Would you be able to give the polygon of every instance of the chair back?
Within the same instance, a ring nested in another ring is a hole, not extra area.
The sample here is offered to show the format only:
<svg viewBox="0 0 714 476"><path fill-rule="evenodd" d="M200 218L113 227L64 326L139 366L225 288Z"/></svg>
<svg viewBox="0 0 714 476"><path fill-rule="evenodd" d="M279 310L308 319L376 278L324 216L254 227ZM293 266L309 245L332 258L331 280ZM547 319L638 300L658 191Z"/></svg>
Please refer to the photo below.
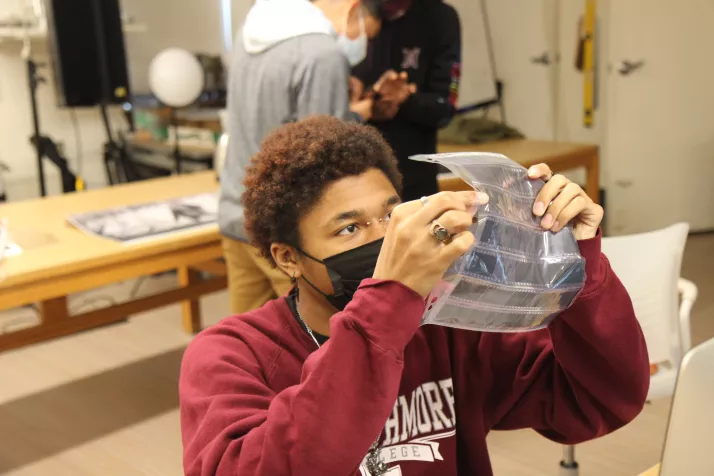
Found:
<svg viewBox="0 0 714 476"><path fill-rule="evenodd" d="M680 275L682 258L689 228L688 223L679 223L662 229L645 233L606 238L602 239L602 251L609 259L612 267L629 293L638 319L643 330L651 363L669 363L677 369L682 358L681 339L678 323L678 282Z"/></svg>
<svg viewBox="0 0 714 476"><path fill-rule="evenodd" d="M710 339L688 352L683 359L674 394L662 457L662 464L660 476L708 475L714 474L714 454L711 450L711 430L714 425L714 412L710 409L714 399L714 339Z"/></svg>

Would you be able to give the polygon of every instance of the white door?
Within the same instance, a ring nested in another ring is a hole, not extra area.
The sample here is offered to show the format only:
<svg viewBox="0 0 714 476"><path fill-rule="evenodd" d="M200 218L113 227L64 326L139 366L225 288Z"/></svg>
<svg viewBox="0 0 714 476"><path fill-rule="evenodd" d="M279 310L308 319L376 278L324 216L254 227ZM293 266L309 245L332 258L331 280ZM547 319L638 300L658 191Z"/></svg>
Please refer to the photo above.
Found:
<svg viewBox="0 0 714 476"><path fill-rule="evenodd" d="M607 188L608 228L614 234L624 234L659 228L678 221L690 222L692 230L714 229L714 63L708 55L714 42L714 0L692 0L682 3L669 0L628 0L610 2L608 111L603 159Z"/></svg>
<svg viewBox="0 0 714 476"><path fill-rule="evenodd" d="M554 137L553 98L554 79L557 65L554 43L554 37L556 33L554 0L486 0L487 13L492 37L497 78L504 82L504 103L507 123L523 132L530 139L552 140Z"/></svg>

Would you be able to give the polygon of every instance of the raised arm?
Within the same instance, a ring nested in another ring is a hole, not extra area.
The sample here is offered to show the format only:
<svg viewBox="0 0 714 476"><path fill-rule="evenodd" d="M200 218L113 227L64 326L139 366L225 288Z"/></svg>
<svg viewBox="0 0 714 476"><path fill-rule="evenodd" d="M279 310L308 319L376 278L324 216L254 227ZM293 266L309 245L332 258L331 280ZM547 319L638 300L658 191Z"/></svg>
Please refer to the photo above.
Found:
<svg viewBox="0 0 714 476"><path fill-rule="evenodd" d="M364 280L350 304L330 318L330 340L305 361L299 383L275 394L266 382L271 372L257 362L255 336L245 336L221 326L203 333L189 347L184 357L179 388L185 473L190 476L268 475L272 476L312 474L349 475L356 470L391 413L398 394L405 347L419 327L425 298L453 261L473 244L471 207L486 202L473 192L444 192L425 200L401 204L393 210L372 279ZM435 218L454 235L448 243L440 241L428 230ZM276 355L289 350L276 348ZM277 359L270 363L271 368L280 363Z"/></svg>
<svg viewBox="0 0 714 476"><path fill-rule="evenodd" d="M587 260L587 282L584 290L573 306L556 318L547 330L515 335L485 334L475 350L478 355L491 355L492 359L479 365L484 380L490 388L485 413L494 429L532 428L554 441L572 444L598 437L618 429L638 415L644 405L649 386L649 363L644 339L627 293L600 250L600 237L580 242L581 252Z"/></svg>

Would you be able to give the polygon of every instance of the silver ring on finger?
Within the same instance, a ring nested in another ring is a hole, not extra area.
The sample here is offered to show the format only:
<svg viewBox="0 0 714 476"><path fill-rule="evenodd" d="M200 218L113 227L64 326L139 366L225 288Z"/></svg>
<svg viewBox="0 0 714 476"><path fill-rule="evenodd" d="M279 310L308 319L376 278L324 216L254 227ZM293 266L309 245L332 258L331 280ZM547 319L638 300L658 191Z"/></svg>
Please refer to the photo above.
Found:
<svg viewBox="0 0 714 476"><path fill-rule="evenodd" d="M448 243L451 239L453 235L449 233L449 231L435 220L432 224L430 231L433 236L439 241L443 243Z"/></svg>
<svg viewBox="0 0 714 476"><path fill-rule="evenodd" d="M425 206L428 204L428 198L426 196L422 196L420 199L420 200L424 207Z"/></svg>

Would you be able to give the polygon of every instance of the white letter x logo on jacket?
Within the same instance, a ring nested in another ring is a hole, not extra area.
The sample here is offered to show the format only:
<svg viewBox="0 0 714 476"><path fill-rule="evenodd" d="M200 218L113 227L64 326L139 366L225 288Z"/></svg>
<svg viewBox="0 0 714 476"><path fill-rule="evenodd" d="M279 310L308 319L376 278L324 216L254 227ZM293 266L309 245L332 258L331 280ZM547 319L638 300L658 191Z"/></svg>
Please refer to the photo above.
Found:
<svg viewBox="0 0 714 476"><path fill-rule="evenodd" d="M414 48L403 48L403 60L401 66L402 70L411 69L415 69L415 70L419 68L419 58L421 50L418 46Z"/></svg>

